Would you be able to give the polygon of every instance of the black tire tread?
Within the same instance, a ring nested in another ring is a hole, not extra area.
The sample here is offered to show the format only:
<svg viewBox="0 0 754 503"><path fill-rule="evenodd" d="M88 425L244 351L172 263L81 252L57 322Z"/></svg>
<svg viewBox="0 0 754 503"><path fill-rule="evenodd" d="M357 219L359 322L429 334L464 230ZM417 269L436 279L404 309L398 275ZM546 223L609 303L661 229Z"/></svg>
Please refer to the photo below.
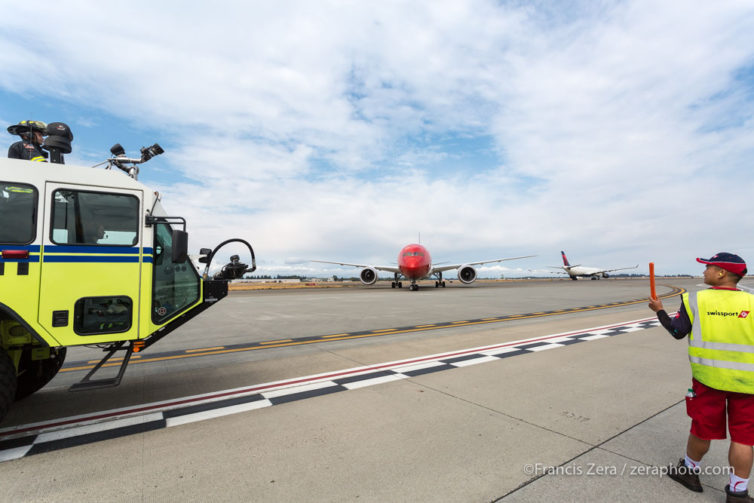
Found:
<svg viewBox="0 0 754 503"><path fill-rule="evenodd" d="M0 347L0 422L5 418L15 397L17 385L17 379L16 370L12 360L5 350Z"/></svg>

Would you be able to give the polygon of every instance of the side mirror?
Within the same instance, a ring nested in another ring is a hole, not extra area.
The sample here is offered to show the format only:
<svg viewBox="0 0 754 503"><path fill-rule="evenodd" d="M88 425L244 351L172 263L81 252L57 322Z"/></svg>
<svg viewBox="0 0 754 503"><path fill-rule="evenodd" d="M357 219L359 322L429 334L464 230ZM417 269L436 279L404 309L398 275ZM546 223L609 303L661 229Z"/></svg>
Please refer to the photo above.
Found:
<svg viewBox="0 0 754 503"><path fill-rule="evenodd" d="M172 263L184 263L188 257L188 233L182 230L174 229L172 232Z"/></svg>
<svg viewBox="0 0 754 503"><path fill-rule="evenodd" d="M199 263L207 263L209 259L209 256L212 252L212 250L208 248L201 248L199 253L201 256L198 260Z"/></svg>

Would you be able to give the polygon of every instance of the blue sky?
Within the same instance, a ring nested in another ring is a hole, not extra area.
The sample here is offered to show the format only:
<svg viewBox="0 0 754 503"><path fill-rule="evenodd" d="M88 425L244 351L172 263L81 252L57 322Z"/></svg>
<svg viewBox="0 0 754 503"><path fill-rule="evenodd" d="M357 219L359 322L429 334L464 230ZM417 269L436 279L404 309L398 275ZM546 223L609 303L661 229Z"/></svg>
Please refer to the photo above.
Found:
<svg viewBox="0 0 754 503"><path fill-rule="evenodd" d="M161 191L167 211L188 218L191 248L209 247L229 237L243 237L255 245L261 273L342 274L349 270L310 263L306 259L328 259L382 265L393 263L400 247L421 237L436 261L462 262L531 254L539 257L484 268L481 276L545 273L560 263L559 250L566 250L572 263L610 267L656 262L658 273L700 273L694 258L732 250L754 263L751 166L754 152L754 6L746 2L609 2L390 1L377 3L320 1L226 2L221 10L202 2L95 2L80 0L37 7L27 2L2 2L0 36L0 122L10 125L24 119L67 122L76 137L67 162L90 166L104 159L116 141L134 156L140 147L159 142L167 152L144 166L139 179Z"/></svg>

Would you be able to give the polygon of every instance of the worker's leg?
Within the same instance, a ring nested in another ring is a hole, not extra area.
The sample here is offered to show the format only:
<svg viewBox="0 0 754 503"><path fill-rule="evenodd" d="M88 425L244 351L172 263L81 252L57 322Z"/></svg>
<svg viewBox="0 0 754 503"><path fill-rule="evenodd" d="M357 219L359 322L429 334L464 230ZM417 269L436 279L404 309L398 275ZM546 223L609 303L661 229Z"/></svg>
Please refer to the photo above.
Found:
<svg viewBox="0 0 754 503"><path fill-rule="evenodd" d="M731 441L728 458L730 464L733 468L735 475L744 479L748 479L751 471L752 465L754 461L754 450L751 446Z"/></svg>
<svg viewBox="0 0 754 503"><path fill-rule="evenodd" d="M687 456L693 461L698 464L709 450L711 441L709 440L702 439L690 432L687 443Z"/></svg>

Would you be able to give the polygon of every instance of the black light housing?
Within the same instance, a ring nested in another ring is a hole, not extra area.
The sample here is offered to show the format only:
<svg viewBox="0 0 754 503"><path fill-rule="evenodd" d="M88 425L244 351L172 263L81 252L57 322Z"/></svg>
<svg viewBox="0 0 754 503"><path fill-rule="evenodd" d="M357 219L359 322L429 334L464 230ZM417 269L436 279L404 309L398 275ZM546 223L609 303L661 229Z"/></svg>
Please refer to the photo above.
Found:
<svg viewBox="0 0 754 503"><path fill-rule="evenodd" d="M64 159L62 154L67 154L72 152L72 148L71 143L73 139L73 135L68 125L61 122L54 122L47 125L47 136L44 141L42 148L50 152L50 162L55 163L64 164Z"/></svg>

